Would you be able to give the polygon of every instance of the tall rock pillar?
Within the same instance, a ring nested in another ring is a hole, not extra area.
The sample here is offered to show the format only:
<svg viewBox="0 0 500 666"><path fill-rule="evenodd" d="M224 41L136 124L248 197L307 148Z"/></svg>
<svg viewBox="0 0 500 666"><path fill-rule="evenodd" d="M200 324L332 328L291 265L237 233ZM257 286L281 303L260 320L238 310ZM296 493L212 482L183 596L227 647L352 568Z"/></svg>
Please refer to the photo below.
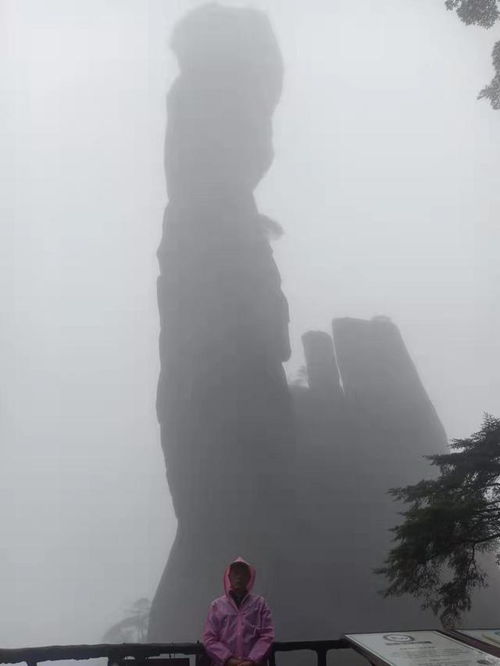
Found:
<svg viewBox="0 0 500 666"><path fill-rule="evenodd" d="M171 42L181 70L168 95L165 164L169 200L159 252L158 299L161 323L160 346L161 368L157 404L168 482L178 523L177 535L152 607L149 640L198 640L208 602L221 591L221 566L241 553L262 569L261 588L270 592L281 558L276 528L291 509L284 470L290 457L293 439L292 410L282 363L289 357L288 308L267 235L271 222L256 209L253 191L272 163L272 114L280 96L283 71L280 53L268 20L260 11L222 7L214 4L194 10L177 25Z"/></svg>

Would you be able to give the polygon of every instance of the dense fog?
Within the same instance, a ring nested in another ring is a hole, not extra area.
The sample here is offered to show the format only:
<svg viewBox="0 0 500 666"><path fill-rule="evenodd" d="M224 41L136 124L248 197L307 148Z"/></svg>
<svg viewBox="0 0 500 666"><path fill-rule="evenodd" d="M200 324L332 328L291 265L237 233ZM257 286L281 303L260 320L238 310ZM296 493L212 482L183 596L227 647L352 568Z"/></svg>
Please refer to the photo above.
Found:
<svg viewBox="0 0 500 666"><path fill-rule="evenodd" d="M167 43L175 22L199 3L169 0L0 0L1 135L0 172L3 185L1 225L0 464L0 644L4 647L58 643L95 643L140 597L153 597L177 527L166 482L155 403L159 369L156 283L163 211L167 201L163 160L166 119L165 96L178 70ZM497 415L500 402L500 268L498 115L476 94L491 78L490 51L499 31L466 27L437 0L367 0L259 0L250 4L268 13L284 58L284 89L274 117L274 162L255 193L260 210L283 226L284 234L272 245L290 307L292 356L285 369L291 382L297 379L304 361L299 337L309 329L329 331L333 317L387 315L397 324L449 437L465 436L478 428L484 410Z"/></svg>

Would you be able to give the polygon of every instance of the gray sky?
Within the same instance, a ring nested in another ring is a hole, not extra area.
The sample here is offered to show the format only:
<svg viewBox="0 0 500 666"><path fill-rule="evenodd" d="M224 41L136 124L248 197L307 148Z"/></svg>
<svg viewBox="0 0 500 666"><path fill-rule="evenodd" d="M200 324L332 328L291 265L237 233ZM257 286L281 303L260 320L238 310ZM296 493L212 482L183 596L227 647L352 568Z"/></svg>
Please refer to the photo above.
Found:
<svg viewBox="0 0 500 666"><path fill-rule="evenodd" d="M0 0L0 175L2 182L0 241L0 426L1 448L0 485L0 646L97 641L137 598L153 594L176 528L164 474L154 403L158 371L155 255L166 198L162 159L166 92L177 70L166 44L173 22L197 2L176 0ZM292 377L302 363L300 335L309 328L328 329L332 317L389 315L400 327L423 380L450 436L464 436L477 428L484 410L500 415L500 263L499 113L474 98L492 76L490 51L499 31L466 27L437 0L261 0L248 4L268 10L281 45L286 67L285 89L275 117L275 163L256 193L261 210L283 224L286 234L274 247L291 310L294 354L287 370Z"/></svg>

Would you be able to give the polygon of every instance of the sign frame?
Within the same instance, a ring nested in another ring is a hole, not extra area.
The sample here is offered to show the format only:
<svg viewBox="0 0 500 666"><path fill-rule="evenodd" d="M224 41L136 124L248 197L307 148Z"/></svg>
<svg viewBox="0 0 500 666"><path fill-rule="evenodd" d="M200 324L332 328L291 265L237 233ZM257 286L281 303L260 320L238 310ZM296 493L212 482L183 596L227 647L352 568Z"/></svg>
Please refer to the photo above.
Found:
<svg viewBox="0 0 500 666"><path fill-rule="evenodd" d="M442 632L453 638L454 638L474 648L479 649L493 656L500 658L500 640L498 646L492 644L464 633L466 631L499 631L499 627L494 628L475 628L469 629L465 628L455 629L448 631Z"/></svg>
<svg viewBox="0 0 500 666"><path fill-rule="evenodd" d="M409 630L378 632L361 632L345 634L343 637L348 641L352 649L353 649L366 659L374 666L395 666L395 662L386 660L383 655L373 652L368 648L359 644L356 640L356 636L385 636L391 634L417 634L422 632L435 634L452 642L471 649L483 652L486 657L490 656L500 658L500 654L493 654L482 648L484 644L479 645L479 640L477 645L470 644L450 632L434 629L425 630L420 629L416 630Z"/></svg>

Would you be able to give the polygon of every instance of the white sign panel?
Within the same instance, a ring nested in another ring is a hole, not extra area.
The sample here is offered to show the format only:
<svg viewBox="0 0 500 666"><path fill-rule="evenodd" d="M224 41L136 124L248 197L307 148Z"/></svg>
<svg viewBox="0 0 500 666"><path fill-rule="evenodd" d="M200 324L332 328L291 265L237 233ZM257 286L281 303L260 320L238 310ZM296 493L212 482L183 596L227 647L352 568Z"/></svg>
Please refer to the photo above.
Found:
<svg viewBox="0 0 500 666"><path fill-rule="evenodd" d="M490 644L500 649L500 629L481 629L469 630L459 629L458 633L468 636L476 640Z"/></svg>
<svg viewBox="0 0 500 666"><path fill-rule="evenodd" d="M500 658L498 658L434 631L415 631L413 632L398 632L359 634L347 634L346 638L356 645L391 666L500 666Z"/></svg>

